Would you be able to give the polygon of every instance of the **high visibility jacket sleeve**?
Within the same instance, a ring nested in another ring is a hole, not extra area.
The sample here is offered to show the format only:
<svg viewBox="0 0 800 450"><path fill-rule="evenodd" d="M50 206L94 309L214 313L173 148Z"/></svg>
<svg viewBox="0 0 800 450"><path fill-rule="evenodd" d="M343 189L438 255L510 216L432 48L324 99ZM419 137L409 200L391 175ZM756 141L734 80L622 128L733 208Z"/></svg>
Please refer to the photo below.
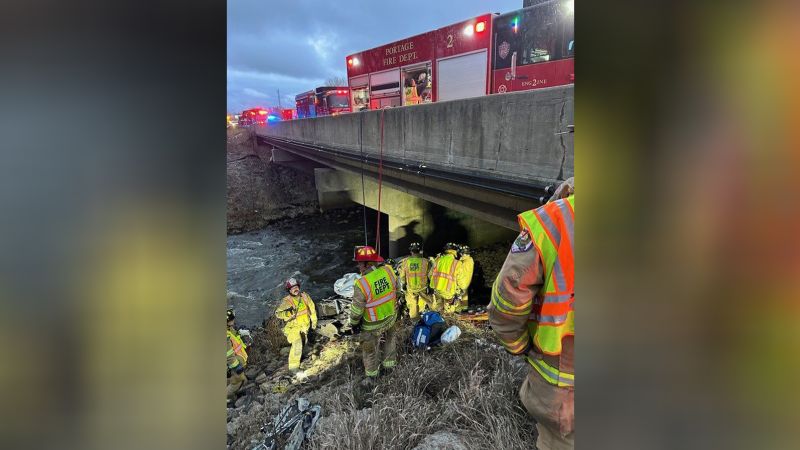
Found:
<svg viewBox="0 0 800 450"><path fill-rule="evenodd" d="M397 267L398 267L398 280L401 284L405 284L406 282L406 272L408 263L408 259L403 259Z"/></svg>
<svg viewBox="0 0 800 450"><path fill-rule="evenodd" d="M296 309L291 311L291 308L294 308L294 304L291 298L291 296L287 295L282 300L276 311L275 316L280 319L287 322L295 317Z"/></svg>
<svg viewBox="0 0 800 450"><path fill-rule="evenodd" d="M466 291L470 284L472 279L474 268L474 260L470 257L465 257L460 260L460 270L458 273L457 282L458 286L462 291Z"/></svg>
<svg viewBox="0 0 800 450"><path fill-rule="evenodd" d="M513 354L522 354L526 352L531 344L527 325L533 308L534 298L542 287L544 267L538 253L532 246L528 246L527 250L509 253L492 287L491 302L487 309L490 324L508 351Z"/></svg>
<svg viewBox="0 0 800 450"><path fill-rule="evenodd" d="M456 282L456 292L459 293L462 291L461 285L458 280L463 279L463 265L460 260L456 259L454 262L455 266L454 275Z"/></svg>
<svg viewBox="0 0 800 450"><path fill-rule="evenodd" d="M364 294L357 285L354 288L354 294L352 300L350 311L350 322L351 326L357 325L361 322L366 304L366 298Z"/></svg>
<svg viewBox="0 0 800 450"><path fill-rule="evenodd" d="M234 351L232 342L231 342L230 338L226 338L227 344L227 365L228 369L233 369L241 364Z"/></svg>
<svg viewBox="0 0 800 450"><path fill-rule="evenodd" d="M306 296L306 300L308 304L309 305L307 305L310 310L310 316L311 324L312 328L316 328L317 322L317 314L315 304L311 298L307 293Z"/></svg>

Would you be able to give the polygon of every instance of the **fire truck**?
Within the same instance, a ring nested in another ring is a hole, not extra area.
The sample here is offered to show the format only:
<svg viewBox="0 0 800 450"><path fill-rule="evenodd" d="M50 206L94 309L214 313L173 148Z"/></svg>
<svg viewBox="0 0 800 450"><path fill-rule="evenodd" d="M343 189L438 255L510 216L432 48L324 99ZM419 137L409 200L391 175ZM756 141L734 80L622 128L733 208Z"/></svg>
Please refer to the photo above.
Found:
<svg viewBox="0 0 800 450"><path fill-rule="evenodd" d="M574 83L574 25L572 0L546 0L535 5L501 15L488 13L432 31L347 56L346 63L352 110L357 111L449 100L562 85Z"/></svg>
<svg viewBox="0 0 800 450"><path fill-rule="evenodd" d="M263 108L254 108L242 111L239 121L239 125L242 126L263 125L266 123L268 114L267 110Z"/></svg>
<svg viewBox="0 0 800 450"><path fill-rule="evenodd" d="M349 97L350 89L346 87L321 87L296 95L296 104L297 118L318 117L318 116L335 115L351 112Z"/></svg>

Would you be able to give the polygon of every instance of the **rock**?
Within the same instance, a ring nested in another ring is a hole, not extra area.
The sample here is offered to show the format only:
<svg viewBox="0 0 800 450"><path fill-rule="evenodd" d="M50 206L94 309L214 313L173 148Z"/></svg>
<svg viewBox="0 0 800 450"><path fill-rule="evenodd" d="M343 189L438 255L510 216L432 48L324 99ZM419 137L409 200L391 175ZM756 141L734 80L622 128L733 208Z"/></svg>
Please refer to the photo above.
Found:
<svg viewBox="0 0 800 450"><path fill-rule="evenodd" d="M287 356L288 355L290 351L290 347L282 347L280 350L280 354L283 356Z"/></svg>
<svg viewBox="0 0 800 450"><path fill-rule="evenodd" d="M438 432L428 436L412 450L468 450L468 447L464 444L462 440L458 435L448 432Z"/></svg>
<svg viewBox="0 0 800 450"><path fill-rule="evenodd" d="M252 367L248 367L245 371L245 376L250 380L257 379L258 373L259 375L260 369L257 367L250 366Z"/></svg>
<svg viewBox="0 0 800 450"><path fill-rule="evenodd" d="M268 378L264 372L260 372L254 379L256 384L261 384L266 382Z"/></svg>
<svg viewBox="0 0 800 450"><path fill-rule="evenodd" d="M269 394L273 391L272 387L269 383L265 382L265 383L260 384L259 388L261 392L265 394Z"/></svg>
<svg viewBox="0 0 800 450"><path fill-rule="evenodd" d="M236 400L235 404L235 408L237 408L237 409L241 407L246 403L248 399L247 396L243 396Z"/></svg>

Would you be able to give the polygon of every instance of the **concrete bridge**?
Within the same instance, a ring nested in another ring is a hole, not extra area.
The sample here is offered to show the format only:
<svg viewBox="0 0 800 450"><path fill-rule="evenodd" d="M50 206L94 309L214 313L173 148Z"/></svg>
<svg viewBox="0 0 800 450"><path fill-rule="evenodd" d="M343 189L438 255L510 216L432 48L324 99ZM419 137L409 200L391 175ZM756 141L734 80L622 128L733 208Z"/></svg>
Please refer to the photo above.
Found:
<svg viewBox="0 0 800 450"><path fill-rule="evenodd" d="M574 175L574 136L571 132L574 114L574 87L568 86L326 117L288 121L257 129L258 154L262 159L297 167L313 168L321 207L325 209L355 202L373 209L378 207L378 178L381 182L380 210L389 217L389 255L403 254L408 240L427 239L440 228L452 227L441 220L441 213L458 225L461 241L477 246L507 238L517 233L516 215L520 212L538 206L549 190L560 181Z"/></svg>

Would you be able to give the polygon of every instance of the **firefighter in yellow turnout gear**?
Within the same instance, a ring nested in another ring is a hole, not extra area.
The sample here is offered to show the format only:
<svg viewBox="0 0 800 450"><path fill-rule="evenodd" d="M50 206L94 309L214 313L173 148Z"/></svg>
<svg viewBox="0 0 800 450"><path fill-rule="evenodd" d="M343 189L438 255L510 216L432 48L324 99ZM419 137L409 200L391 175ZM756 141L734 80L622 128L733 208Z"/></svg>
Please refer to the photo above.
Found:
<svg viewBox="0 0 800 450"><path fill-rule="evenodd" d="M430 287L433 291L431 309L438 312L447 312L451 313L456 311L456 295L461 293L457 281L459 277L462 277L461 270L461 264L457 257L457 252L458 246L453 243L447 243L444 252L435 258L433 265L433 270L430 277Z"/></svg>
<svg viewBox="0 0 800 450"><path fill-rule="evenodd" d="M460 258L459 257L460 267L457 279L457 285L461 292L459 305L457 305L457 311L460 312L467 310L469 303L468 290L472 280L474 269L474 261L471 255L471 249L466 245L462 245L459 250Z"/></svg>
<svg viewBox="0 0 800 450"><path fill-rule="evenodd" d="M419 316L419 312L424 306L426 298L423 294L427 288L428 282L428 273L431 265L428 259L422 256L422 244L415 242L409 245L410 256L404 259L399 269L399 275L401 282L405 287L405 301L409 314L409 318L415 319Z"/></svg>
<svg viewBox="0 0 800 450"><path fill-rule="evenodd" d="M246 377L244 374L247 362L246 346L234 327L235 315L233 309L228 309L226 314L227 318L227 328L226 332L227 346L227 373L228 371L227 393L228 403L235 399L236 394L242 387L246 381Z"/></svg>
<svg viewBox="0 0 800 450"><path fill-rule="evenodd" d="M285 296L276 311L275 316L286 322L284 327L283 332L291 346L288 363L289 370L294 372L299 371L302 354L303 346L307 341L310 330L315 329L317 324L317 317L315 304L307 293L301 292L299 281L290 277L285 286L290 295Z"/></svg>
<svg viewBox="0 0 800 450"><path fill-rule="evenodd" d="M379 374L381 363L379 343L381 336L385 337L382 364L385 369L392 369L397 364L397 339L398 335L397 306L397 278L390 266L376 264L384 261L371 246L362 246L355 249L354 260L357 264L362 277L355 281L354 293L350 311L350 324L355 334L361 333L360 340L366 377L370 384Z"/></svg>

